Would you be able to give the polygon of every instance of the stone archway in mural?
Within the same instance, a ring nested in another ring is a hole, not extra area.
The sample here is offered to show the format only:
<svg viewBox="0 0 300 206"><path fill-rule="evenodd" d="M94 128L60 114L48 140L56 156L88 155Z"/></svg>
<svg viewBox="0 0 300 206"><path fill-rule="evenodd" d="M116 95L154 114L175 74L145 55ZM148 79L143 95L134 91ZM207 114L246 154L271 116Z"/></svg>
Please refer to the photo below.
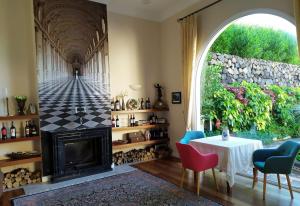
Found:
<svg viewBox="0 0 300 206"><path fill-rule="evenodd" d="M108 55L107 11L106 10L106 5L84 0L33 0L34 8L37 60L37 71L39 87L41 130L46 131L50 131L62 129L73 129L81 127L85 127L110 126L110 107ZM77 115L78 111L84 111L85 115L81 122Z"/></svg>
<svg viewBox="0 0 300 206"><path fill-rule="evenodd" d="M201 111L202 99L201 99L203 92L203 84L198 83L205 81L203 73L203 70L207 64L206 60L210 49L213 44L220 35L235 21L244 17L256 14L268 14L276 16L286 20L295 26L294 18L280 11L271 9L257 9L255 10L250 10L242 12L232 16L224 21L210 36L207 41L204 42L204 45L198 54L196 62L197 62L197 65L195 73L195 80L196 78L195 85L195 104L194 108L196 112L194 113L193 120L194 124L198 130L203 130L203 125L204 127L203 121L201 115Z"/></svg>

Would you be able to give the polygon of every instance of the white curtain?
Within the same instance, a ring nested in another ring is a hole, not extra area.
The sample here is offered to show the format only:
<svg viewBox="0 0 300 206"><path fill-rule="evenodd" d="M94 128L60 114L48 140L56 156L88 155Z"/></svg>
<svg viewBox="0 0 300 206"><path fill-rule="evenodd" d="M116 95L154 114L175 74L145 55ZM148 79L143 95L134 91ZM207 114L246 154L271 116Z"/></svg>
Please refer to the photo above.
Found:
<svg viewBox="0 0 300 206"><path fill-rule="evenodd" d="M195 99L195 70L197 50L197 34L198 36L197 27L197 19L196 15L192 15L187 17L181 21L182 37L183 62L183 95L184 113L186 128L188 130L194 129L192 125L193 111Z"/></svg>

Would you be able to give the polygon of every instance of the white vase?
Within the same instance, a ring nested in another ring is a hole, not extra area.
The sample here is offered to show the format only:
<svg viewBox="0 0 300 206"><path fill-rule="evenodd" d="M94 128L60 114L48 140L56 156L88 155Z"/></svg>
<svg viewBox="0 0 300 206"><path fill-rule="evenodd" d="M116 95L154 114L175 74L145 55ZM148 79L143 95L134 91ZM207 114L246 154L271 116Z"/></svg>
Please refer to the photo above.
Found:
<svg viewBox="0 0 300 206"><path fill-rule="evenodd" d="M227 126L223 128L222 133L222 140L225 141L229 140L229 134L230 136L229 131L229 130Z"/></svg>

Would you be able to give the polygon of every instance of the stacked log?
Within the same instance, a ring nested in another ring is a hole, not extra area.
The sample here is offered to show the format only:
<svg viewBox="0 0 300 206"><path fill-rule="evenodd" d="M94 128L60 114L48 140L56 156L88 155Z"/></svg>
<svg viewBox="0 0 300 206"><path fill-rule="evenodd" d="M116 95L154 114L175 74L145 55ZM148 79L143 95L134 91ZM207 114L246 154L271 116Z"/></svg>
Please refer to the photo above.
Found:
<svg viewBox="0 0 300 206"><path fill-rule="evenodd" d="M153 145L152 147L148 147L144 149L134 149L127 152L120 151L113 154L113 163L116 165L120 165L130 163L145 161L152 160L156 158L162 158L168 156L170 153L170 149L166 149L168 150L168 152L164 152L160 149L158 150L157 151Z"/></svg>
<svg viewBox="0 0 300 206"><path fill-rule="evenodd" d="M40 171L30 172L28 169L24 168L20 168L4 174L3 183L3 189L7 189L16 188L29 184L37 183L41 182L41 173Z"/></svg>

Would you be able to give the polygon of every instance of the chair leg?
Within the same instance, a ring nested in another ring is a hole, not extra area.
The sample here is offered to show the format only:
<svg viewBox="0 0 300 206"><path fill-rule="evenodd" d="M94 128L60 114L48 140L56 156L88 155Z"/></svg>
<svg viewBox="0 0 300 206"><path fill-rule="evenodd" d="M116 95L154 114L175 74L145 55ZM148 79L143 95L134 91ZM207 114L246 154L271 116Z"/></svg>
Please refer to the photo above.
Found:
<svg viewBox="0 0 300 206"><path fill-rule="evenodd" d="M212 171L215 184L217 192L218 190L219 192L219 188L217 182L214 168L212 168Z"/></svg>
<svg viewBox="0 0 300 206"><path fill-rule="evenodd" d="M194 183L197 184L197 177L198 173L195 171L193 171L194 175Z"/></svg>
<svg viewBox="0 0 300 206"><path fill-rule="evenodd" d="M252 188L254 188L257 182L257 176L258 172L257 168L254 167L253 170L253 181Z"/></svg>
<svg viewBox="0 0 300 206"><path fill-rule="evenodd" d="M288 174L286 174L286 177L289 189L291 198L293 199L294 197L293 198L293 193L291 185L290 179Z"/></svg>
<svg viewBox="0 0 300 206"><path fill-rule="evenodd" d="M184 183L184 179L186 171L186 169L184 168L182 168L182 172L181 179L180 187L182 188Z"/></svg>
<svg viewBox="0 0 300 206"><path fill-rule="evenodd" d="M265 200L266 190L266 184L267 178L267 174L264 174L263 187L263 200Z"/></svg>
<svg viewBox="0 0 300 206"><path fill-rule="evenodd" d="M201 173L200 171L198 174L197 172L197 194L199 197L200 189L200 181L201 177L200 179Z"/></svg>
<svg viewBox="0 0 300 206"><path fill-rule="evenodd" d="M278 186L280 190L281 188L281 183L280 178L280 174L277 174Z"/></svg>

